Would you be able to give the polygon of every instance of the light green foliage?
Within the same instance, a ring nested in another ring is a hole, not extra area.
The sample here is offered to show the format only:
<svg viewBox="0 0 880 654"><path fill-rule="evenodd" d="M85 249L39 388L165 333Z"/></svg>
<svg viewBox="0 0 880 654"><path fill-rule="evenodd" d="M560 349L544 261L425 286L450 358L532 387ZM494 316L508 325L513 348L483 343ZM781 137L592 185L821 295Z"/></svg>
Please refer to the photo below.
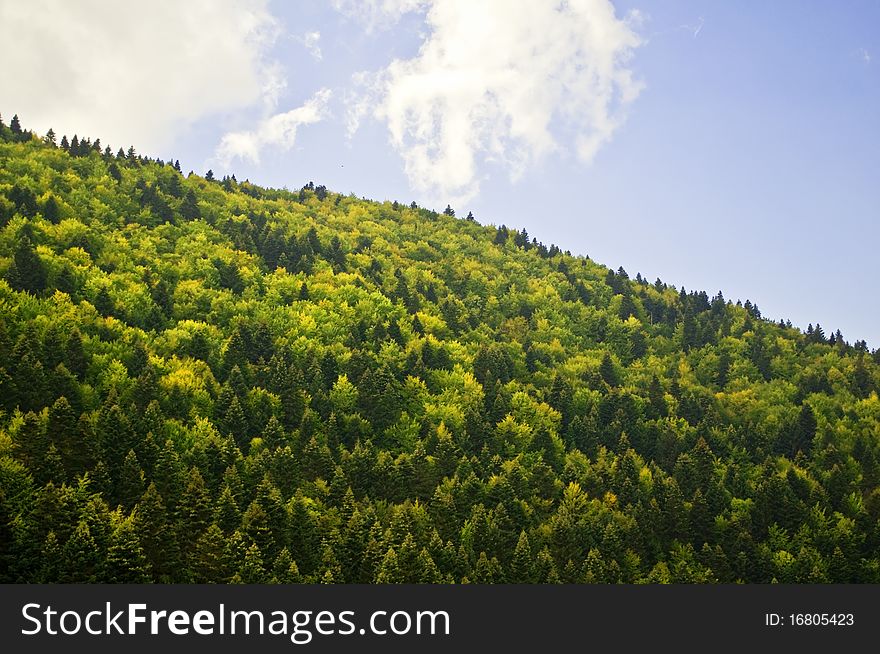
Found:
<svg viewBox="0 0 880 654"><path fill-rule="evenodd" d="M544 245L519 232L413 206L340 195L310 183L297 192L184 175L160 161L98 154L85 140L65 149L0 126L0 581L50 581L492 583L856 582L880 582L880 354L811 326L806 333L763 319L757 307L647 281Z"/></svg>

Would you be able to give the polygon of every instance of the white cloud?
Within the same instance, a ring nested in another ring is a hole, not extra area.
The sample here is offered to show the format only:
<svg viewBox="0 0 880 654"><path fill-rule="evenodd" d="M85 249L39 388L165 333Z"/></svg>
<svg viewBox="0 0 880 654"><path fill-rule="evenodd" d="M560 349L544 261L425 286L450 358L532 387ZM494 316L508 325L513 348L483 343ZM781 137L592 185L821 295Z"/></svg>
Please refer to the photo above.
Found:
<svg viewBox="0 0 880 654"><path fill-rule="evenodd" d="M344 93L344 103L346 107L345 117L346 135L350 140L358 130L363 119L375 110L377 103L381 101L380 94L379 76L373 73L363 71L352 74L352 87Z"/></svg>
<svg viewBox="0 0 880 654"><path fill-rule="evenodd" d="M348 17L359 21L368 33L381 29L386 29L393 26L404 15L413 11L422 10L430 4L430 0L333 0L333 5L336 10Z"/></svg>
<svg viewBox="0 0 880 654"><path fill-rule="evenodd" d="M262 77L261 96L264 112L269 113L273 112L277 107L281 95L287 87L287 83L284 70L278 62L273 62L264 67Z"/></svg>
<svg viewBox="0 0 880 654"><path fill-rule="evenodd" d="M0 61L4 62L3 82L0 86L0 108L6 115L17 111L25 125L44 133L50 126L60 133L87 135L118 147L133 143L138 149L159 156L186 127L205 116L251 106L262 99L271 106L284 86L278 70L265 60L265 53L277 36L278 28L264 0L160 0L148 3L89 0L32 0L0 3Z"/></svg>
<svg viewBox="0 0 880 654"><path fill-rule="evenodd" d="M310 31L312 32L307 32L297 39L303 44L303 45L314 59L318 61L322 60L322 52L319 43L321 35L319 31Z"/></svg>
<svg viewBox="0 0 880 654"><path fill-rule="evenodd" d="M563 148L559 140L570 141L581 160L590 161L601 146L608 142L625 117L626 106L635 99L642 87L626 64L641 40L628 21L617 18L609 0L583 0L528 2L521 0L434 0L426 14L428 32L416 57L395 61L374 76L355 78L366 88L360 102L352 102L348 128L356 128L361 116L368 112L387 123L391 142L404 159L406 173L413 187L440 201L468 199L478 193L483 164L496 161L506 167L514 179L541 157ZM371 2L370 6L386 6L386 2ZM396 4L418 6L423 3L405 2Z"/></svg>
<svg viewBox="0 0 880 654"><path fill-rule="evenodd" d="M259 163L261 151L267 146L288 149L292 148L295 143L298 128L302 125L312 124L322 120L326 115L328 102L332 92L328 89L321 89L310 98L304 105L289 111L275 114L261 121L254 130L226 133L215 151L215 159L228 168L233 159L237 158Z"/></svg>
<svg viewBox="0 0 880 654"><path fill-rule="evenodd" d="M686 30L691 33L694 39L698 37L704 26L704 19L701 15L695 24L686 24L680 25L680 29Z"/></svg>

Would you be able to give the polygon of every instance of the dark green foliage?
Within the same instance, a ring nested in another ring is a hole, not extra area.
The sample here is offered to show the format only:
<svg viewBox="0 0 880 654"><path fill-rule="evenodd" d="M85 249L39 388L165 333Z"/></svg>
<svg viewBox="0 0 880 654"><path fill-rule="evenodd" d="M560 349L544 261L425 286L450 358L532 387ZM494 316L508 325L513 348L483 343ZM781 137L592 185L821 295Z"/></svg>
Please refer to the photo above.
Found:
<svg viewBox="0 0 880 654"><path fill-rule="evenodd" d="M50 195L43 205L42 210L43 217L51 223L58 223L60 220L60 208L54 196Z"/></svg>
<svg viewBox="0 0 880 654"><path fill-rule="evenodd" d="M19 239L14 251L12 264L7 273L7 279L13 288L36 295L40 294L46 288L47 276L44 264L35 249L31 241L26 235Z"/></svg>
<svg viewBox="0 0 880 654"><path fill-rule="evenodd" d="M540 243L524 230L488 227L411 205L366 202L308 183L299 193L257 187L230 176L213 182L140 156L131 148L113 158L88 138L36 139L19 127L0 138L0 382L0 582L439 583L880 582L880 447L878 443L880 352L816 325L802 334L788 324L766 321L753 303L738 304L615 271Z"/></svg>
<svg viewBox="0 0 880 654"><path fill-rule="evenodd" d="M187 220L194 220L199 218L201 214L194 192L191 189L187 191L181 204L180 211L182 217Z"/></svg>
<svg viewBox="0 0 880 654"><path fill-rule="evenodd" d="M617 387L620 383L618 371L610 355L606 353L603 357L599 369L599 374L606 384L612 388Z"/></svg>
<svg viewBox="0 0 880 654"><path fill-rule="evenodd" d="M120 523L113 531L107 551L103 581L110 583L151 583L152 577L150 565L145 555L135 526L135 522L131 517Z"/></svg>

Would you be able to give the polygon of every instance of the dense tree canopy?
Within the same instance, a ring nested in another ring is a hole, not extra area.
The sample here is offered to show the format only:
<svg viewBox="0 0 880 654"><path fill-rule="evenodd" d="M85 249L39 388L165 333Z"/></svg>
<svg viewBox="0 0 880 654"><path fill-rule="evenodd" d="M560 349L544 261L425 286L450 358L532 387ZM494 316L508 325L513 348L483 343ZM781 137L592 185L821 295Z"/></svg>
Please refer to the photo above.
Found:
<svg viewBox="0 0 880 654"><path fill-rule="evenodd" d="M763 318L757 307L630 276L541 243L526 233L405 204L370 202L310 184L298 192L262 188L228 177L181 175L179 163L144 159L132 147L113 152L86 137L39 138L22 129L17 119L0 134L0 581L56 582L580 582L880 582L880 366L878 353L812 326L805 332Z"/></svg>

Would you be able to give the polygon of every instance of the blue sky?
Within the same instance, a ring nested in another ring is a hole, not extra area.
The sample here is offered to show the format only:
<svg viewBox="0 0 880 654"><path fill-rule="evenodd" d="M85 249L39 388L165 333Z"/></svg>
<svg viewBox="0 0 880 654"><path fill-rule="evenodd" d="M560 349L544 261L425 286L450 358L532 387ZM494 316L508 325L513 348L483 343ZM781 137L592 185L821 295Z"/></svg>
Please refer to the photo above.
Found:
<svg viewBox="0 0 880 654"><path fill-rule="evenodd" d="M130 142L149 155L179 158L186 171L229 173L266 185L297 188L311 179L334 190L377 199L413 200L440 209L449 201L462 216L471 210L481 222L523 227L540 240L649 278L757 303L766 317L788 318L801 327L814 322L880 347L880 305L874 297L880 209L880 4L874 2L618 2L573 0L561 11L555 2L478 0L383 0L319 2L160 2L147 9L135 4L35 2L0 6L0 59L26 61L0 88L0 113L18 112L27 126L100 136L115 147ZM77 21L90 44L68 37ZM45 23L46 10L59 17L54 27Z"/></svg>

